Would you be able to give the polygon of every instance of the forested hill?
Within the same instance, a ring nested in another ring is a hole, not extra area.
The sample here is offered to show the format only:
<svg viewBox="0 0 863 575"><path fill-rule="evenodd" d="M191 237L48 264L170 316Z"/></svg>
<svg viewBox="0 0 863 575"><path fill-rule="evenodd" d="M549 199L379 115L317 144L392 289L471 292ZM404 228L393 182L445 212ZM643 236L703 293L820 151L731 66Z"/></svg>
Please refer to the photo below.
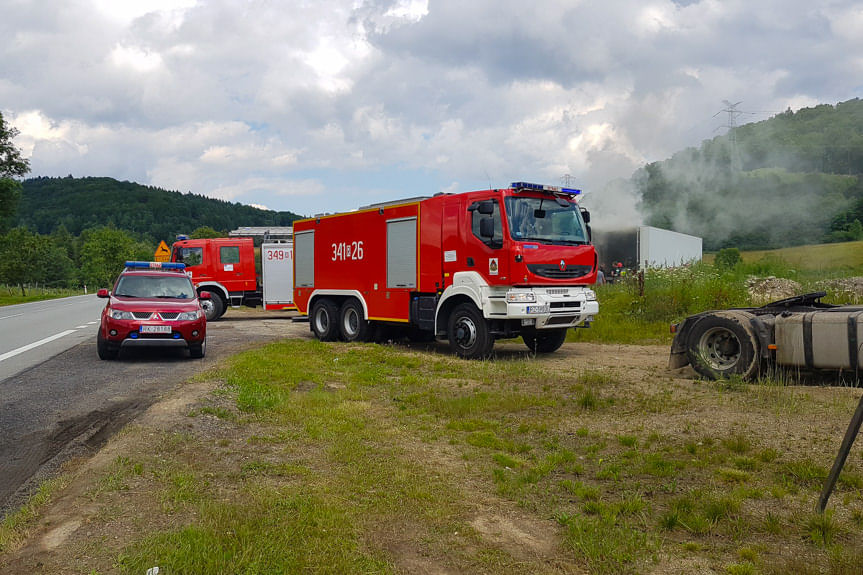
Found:
<svg viewBox="0 0 863 575"><path fill-rule="evenodd" d="M201 226L208 226L218 231L228 231L243 226L287 226L301 217L293 213L263 210L250 206L188 193L183 193L102 177L72 178L39 178L25 180L16 219L13 225L24 226L41 234L48 234L62 225L73 235L77 236L85 229L110 225L133 233L143 238L170 241L179 233L190 233Z"/></svg>
<svg viewBox="0 0 863 575"><path fill-rule="evenodd" d="M825 105L777 114L769 120L739 126L729 133L704 142L700 147L683 150L667 160L649 164L633 176L633 182L641 198L645 223L703 237L705 249L714 250L724 247L737 247L741 249L763 249L825 242L863 239L863 101L855 99L834 105Z"/></svg>

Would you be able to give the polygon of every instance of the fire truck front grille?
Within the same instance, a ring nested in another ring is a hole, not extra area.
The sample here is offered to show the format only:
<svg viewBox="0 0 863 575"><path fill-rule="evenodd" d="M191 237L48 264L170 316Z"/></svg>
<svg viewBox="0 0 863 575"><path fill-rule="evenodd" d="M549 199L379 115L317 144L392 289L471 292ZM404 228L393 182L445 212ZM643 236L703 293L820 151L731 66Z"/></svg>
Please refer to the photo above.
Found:
<svg viewBox="0 0 863 575"><path fill-rule="evenodd" d="M567 325L573 322L576 316L566 315L564 316L553 316L547 321L546 325Z"/></svg>
<svg viewBox="0 0 863 575"><path fill-rule="evenodd" d="M582 277L589 274L592 270L592 266L576 265L568 266L562 271L558 265L550 264L529 264L527 267L530 272L538 276L553 279L572 279Z"/></svg>
<svg viewBox="0 0 863 575"><path fill-rule="evenodd" d="M558 311L562 309L573 308L578 309L581 307L581 303L577 301L568 301L564 302L550 302L550 309Z"/></svg>

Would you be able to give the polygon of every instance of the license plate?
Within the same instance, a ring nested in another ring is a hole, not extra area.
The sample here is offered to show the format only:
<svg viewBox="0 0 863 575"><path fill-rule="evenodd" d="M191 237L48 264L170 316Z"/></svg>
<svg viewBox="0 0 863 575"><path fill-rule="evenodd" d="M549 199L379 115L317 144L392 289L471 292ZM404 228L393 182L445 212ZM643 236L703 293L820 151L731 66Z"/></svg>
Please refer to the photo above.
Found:
<svg viewBox="0 0 863 575"><path fill-rule="evenodd" d="M527 306L526 312L529 314L543 314L549 312L549 305L533 305L531 306Z"/></svg>
<svg viewBox="0 0 863 575"><path fill-rule="evenodd" d="M172 332L171 326L165 325L145 325L140 328L141 333L147 333L168 334Z"/></svg>

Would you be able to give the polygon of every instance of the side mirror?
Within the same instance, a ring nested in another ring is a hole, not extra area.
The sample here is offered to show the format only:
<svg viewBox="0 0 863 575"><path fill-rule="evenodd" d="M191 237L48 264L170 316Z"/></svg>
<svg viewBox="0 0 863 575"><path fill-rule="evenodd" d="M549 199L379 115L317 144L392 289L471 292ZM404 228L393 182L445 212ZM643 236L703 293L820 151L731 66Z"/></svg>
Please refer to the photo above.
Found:
<svg viewBox="0 0 863 575"><path fill-rule="evenodd" d="M495 201L493 200L485 200L478 203L478 210L480 214L485 215L491 215L494 213Z"/></svg>
<svg viewBox="0 0 863 575"><path fill-rule="evenodd" d="M480 236L484 238L488 238L490 239L494 237L494 220L491 218L484 218L480 220Z"/></svg>
<svg viewBox="0 0 863 575"><path fill-rule="evenodd" d="M535 209L534 212L534 218L537 219L542 219L546 217L546 211L541 209Z"/></svg>
<svg viewBox="0 0 863 575"><path fill-rule="evenodd" d="M208 300L212 299L212 296L210 291L203 291L198 294L198 298L204 300Z"/></svg>
<svg viewBox="0 0 863 575"><path fill-rule="evenodd" d="M586 224L590 223L590 213L589 211L585 209L581 209L581 214L583 219L585 223Z"/></svg>
<svg viewBox="0 0 863 575"><path fill-rule="evenodd" d="M98 290L96 294L98 298L108 298L110 297L109 290L104 288Z"/></svg>

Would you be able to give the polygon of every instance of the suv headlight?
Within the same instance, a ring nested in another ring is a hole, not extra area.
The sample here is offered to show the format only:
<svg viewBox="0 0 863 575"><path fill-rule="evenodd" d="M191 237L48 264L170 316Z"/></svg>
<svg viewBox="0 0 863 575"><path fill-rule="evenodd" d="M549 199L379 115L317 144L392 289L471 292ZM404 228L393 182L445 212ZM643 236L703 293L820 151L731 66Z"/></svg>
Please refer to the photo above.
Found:
<svg viewBox="0 0 863 575"><path fill-rule="evenodd" d="M536 302L536 296L534 292L508 292L506 297L507 303L531 303Z"/></svg>
<svg viewBox="0 0 863 575"><path fill-rule="evenodd" d="M131 312L122 310L110 309L110 318L117 320L133 320L134 318Z"/></svg>
<svg viewBox="0 0 863 575"><path fill-rule="evenodd" d="M188 321L197 320L200 316L199 311L195 311L187 312L183 312L178 315L177 318L178 321Z"/></svg>

